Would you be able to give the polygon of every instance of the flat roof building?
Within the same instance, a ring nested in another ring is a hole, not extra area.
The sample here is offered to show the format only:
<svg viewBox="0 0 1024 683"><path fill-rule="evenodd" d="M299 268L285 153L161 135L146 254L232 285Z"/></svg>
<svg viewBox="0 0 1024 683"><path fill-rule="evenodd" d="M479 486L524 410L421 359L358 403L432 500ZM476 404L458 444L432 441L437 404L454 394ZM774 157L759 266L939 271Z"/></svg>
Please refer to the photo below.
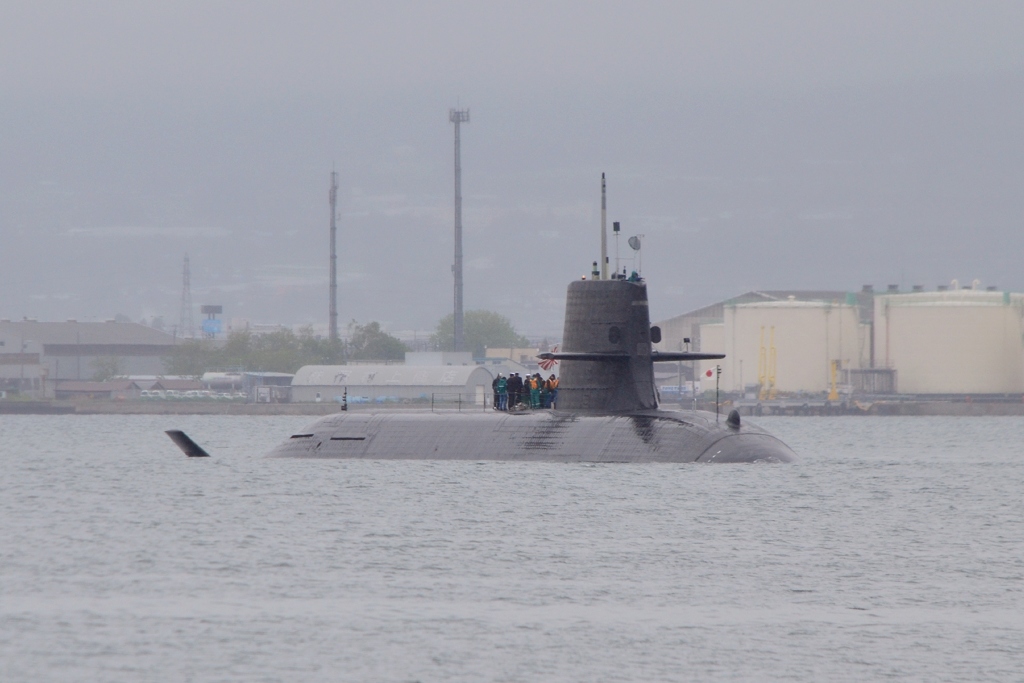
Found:
<svg viewBox="0 0 1024 683"><path fill-rule="evenodd" d="M426 366L378 365L335 365L331 366L311 365L300 368L292 381L291 402L340 401L346 390L349 401L429 400L432 394L462 395L464 400L482 403L492 390L491 385L494 376L486 367L477 365Z"/></svg>
<svg viewBox="0 0 1024 683"><path fill-rule="evenodd" d="M55 397L59 400L74 400L93 399L124 400L140 398L141 387L134 381L127 380L103 381L105 382L65 380L56 382Z"/></svg>
<svg viewBox="0 0 1024 683"><path fill-rule="evenodd" d="M875 364L897 371L898 392L908 394L1024 394L1024 294L970 289L953 289L944 291L878 294L875 299Z"/></svg>
<svg viewBox="0 0 1024 683"><path fill-rule="evenodd" d="M88 380L105 371L114 374L160 375L164 370L164 359L172 353L176 340L172 335L137 323L115 322L41 322L34 320L10 321L0 319L0 382L15 390L51 395L53 387L45 384L57 380ZM18 386L9 386L12 380Z"/></svg>

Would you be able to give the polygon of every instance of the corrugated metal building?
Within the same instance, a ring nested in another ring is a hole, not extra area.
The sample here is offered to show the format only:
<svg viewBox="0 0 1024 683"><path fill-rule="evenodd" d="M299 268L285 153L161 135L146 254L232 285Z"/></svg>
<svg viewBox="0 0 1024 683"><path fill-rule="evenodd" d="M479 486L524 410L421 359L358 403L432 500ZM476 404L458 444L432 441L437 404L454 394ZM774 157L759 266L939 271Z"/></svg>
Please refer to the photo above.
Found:
<svg viewBox="0 0 1024 683"><path fill-rule="evenodd" d="M33 320L14 321L0 320L0 380L17 378L22 390L51 393L54 379L87 380L97 373L99 361L107 361L107 366L116 365L117 374L140 375L158 375L164 372L163 359L173 352L175 339L172 335L137 323L105 322L40 322Z"/></svg>
<svg viewBox="0 0 1024 683"><path fill-rule="evenodd" d="M140 397L141 388L136 382L129 380L117 380L101 382L89 381L65 381L56 382L55 395L58 400L73 400L94 399L123 400L136 399Z"/></svg>
<svg viewBox="0 0 1024 683"><path fill-rule="evenodd" d="M365 399L369 401L430 399L432 394L463 395L463 399L483 404L485 397L490 395L493 376L484 366L428 366L360 365L320 366L311 365L300 368L292 382L291 402L338 401L346 388L350 400Z"/></svg>
<svg viewBox="0 0 1024 683"><path fill-rule="evenodd" d="M706 349L715 349L719 352L724 352L725 346L725 322L710 322L700 325L701 342ZM706 374L709 370L713 371L714 367L724 361L711 360L709 361L700 361L697 365L697 380L701 382L698 391L713 389L715 385L714 377ZM729 387L725 383L721 387ZM747 378L742 379L748 383Z"/></svg>
<svg viewBox="0 0 1024 683"><path fill-rule="evenodd" d="M898 392L908 394L999 394L1024 393L1024 295L1007 292L956 289L947 291L880 294L875 297L875 345L876 365L896 369Z"/></svg>
<svg viewBox="0 0 1024 683"><path fill-rule="evenodd" d="M665 352L684 348L683 337L691 338L690 349L706 352L722 352L728 356L722 361L705 361L698 364L698 379L702 379L704 389L715 384L704 373L718 364L722 365L721 387L723 391L737 392L758 383L761 347L765 348L765 364L769 364L774 326L776 356L775 367L776 390L786 392L818 392L827 390L830 380L829 360L842 360L844 368L859 368L870 360L870 327L866 320L870 318L872 294L869 290L858 294L828 290L774 290L751 292L660 322L663 341L655 347Z"/></svg>
<svg viewBox="0 0 1024 683"><path fill-rule="evenodd" d="M768 290L764 291L750 291L727 300L654 323L662 329L662 342L654 346L658 351L677 351L684 348L684 338L691 338L690 350L712 352L721 351L721 347L716 347L703 338L702 330L704 325L720 323L724 321L726 307L737 304L801 301L848 303L852 295L856 304L861 310L861 315L864 319L870 316L871 292L864 292L853 295L843 291L827 290Z"/></svg>
<svg viewBox="0 0 1024 683"><path fill-rule="evenodd" d="M682 337L691 337L693 350L726 353L721 380L722 391L735 392L758 384L761 347L761 327L765 328L764 348L770 357L771 327L775 327L776 389L780 392L824 392L830 388L830 361L842 361L837 383L855 392L933 395L974 394L1024 394L1024 294L980 289L980 282L962 290L955 281L930 293L915 285L912 292L900 292L897 285L888 285L888 291L876 293L869 284L859 293L832 292L753 292L660 322L663 342L656 347L664 351L678 350ZM704 389L715 387L713 378L705 378L703 373L717 364L713 361L700 362L697 376L704 381Z"/></svg>
<svg viewBox="0 0 1024 683"><path fill-rule="evenodd" d="M722 362L721 388L730 391L741 391L746 386L758 384L760 374L774 374L776 389L780 392L823 392L828 390L831 379L830 361L842 361L842 368L860 368L868 360L870 351L869 326L861 324L859 308L855 303L786 300L782 301L725 305L722 335L726 357ZM773 348L775 354L774 373L771 368Z"/></svg>
<svg viewBox="0 0 1024 683"><path fill-rule="evenodd" d="M173 391L180 392L204 390L206 388L201 380L174 378L160 378L148 388L160 391Z"/></svg>
<svg viewBox="0 0 1024 683"><path fill-rule="evenodd" d="M0 391L40 396L48 389L52 391L52 383L46 387L47 372L45 366L41 364L42 352L42 345L30 339L22 339L14 335L0 336Z"/></svg>

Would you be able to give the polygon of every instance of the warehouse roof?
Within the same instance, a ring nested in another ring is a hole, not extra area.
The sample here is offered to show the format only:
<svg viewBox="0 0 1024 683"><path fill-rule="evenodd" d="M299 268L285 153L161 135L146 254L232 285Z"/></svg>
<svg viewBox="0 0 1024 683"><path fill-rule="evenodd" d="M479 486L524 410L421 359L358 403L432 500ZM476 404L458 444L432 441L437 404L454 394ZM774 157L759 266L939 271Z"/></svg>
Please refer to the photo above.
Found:
<svg viewBox="0 0 1024 683"><path fill-rule="evenodd" d="M125 380L103 381L73 381L61 380L56 383L56 391L63 392L101 392L122 391L139 390L140 388L136 382Z"/></svg>
<svg viewBox="0 0 1024 683"><path fill-rule="evenodd" d="M0 321L0 339L29 339L38 344L65 345L106 345L144 345L167 346L174 344L175 339L172 335L138 323L122 322L41 322L30 320L23 321Z"/></svg>
<svg viewBox="0 0 1024 683"><path fill-rule="evenodd" d="M835 303L831 301L817 300L767 300L763 301L750 301L739 303L731 303L726 305L733 308L803 308L807 309L826 308L830 308L834 306L850 306L844 302Z"/></svg>
<svg viewBox="0 0 1024 683"><path fill-rule="evenodd" d="M910 306L935 306L939 307L958 306L1004 306L1012 303L1018 305L1024 302L1024 294L1000 291L987 291L968 289L964 289L928 292L914 292L888 293L876 295L876 300L880 305L897 307Z"/></svg>
<svg viewBox="0 0 1024 683"><path fill-rule="evenodd" d="M410 366L388 365L308 365L299 369L292 382L292 386L325 386L329 385L348 386L450 386L467 385L475 372L481 380L491 381L492 376L489 370L482 366Z"/></svg>
<svg viewBox="0 0 1024 683"><path fill-rule="evenodd" d="M765 291L750 291L732 298L722 301L666 319L658 323L664 325L683 318L721 319L724 314L724 306L731 305L754 303L787 301L846 302L848 292L828 290L767 290Z"/></svg>
<svg viewBox="0 0 1024 683"><path fill-rule="evenodd" d="M169 390L185 391L192 390L200 390L204 388L203 384L200 380L182 379L172 379L162 378L152 384L150 388Z"/></svg>

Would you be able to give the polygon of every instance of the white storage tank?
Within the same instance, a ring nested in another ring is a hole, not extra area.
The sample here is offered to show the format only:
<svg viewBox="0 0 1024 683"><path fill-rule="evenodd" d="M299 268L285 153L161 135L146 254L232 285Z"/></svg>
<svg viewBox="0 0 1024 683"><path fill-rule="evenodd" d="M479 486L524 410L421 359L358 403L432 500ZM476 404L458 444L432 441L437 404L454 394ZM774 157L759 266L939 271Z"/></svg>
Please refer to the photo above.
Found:
<svg viewBox="0 0 1024 683"><path fill-rule="evenodd" d="M898 392L908 394L999 394L1024 392L1024 324L1024 295L1007 292L956 289L947 291L878 295L875 299L875 344L876 366L896 368Z"/></svg>
<svg viewBox="0 0 1024 683"><path fill-rule="evenodd" d="M758 383L763 346L766 376L771 362L772 346L775 350L775 387L778 392L804 392L815 393L828 391L831 381L831 361L840 361L843 368L862 368L870 354L868 327L860 322L859 309L855 303L787 300L725 305L723 336L725 358L722 362L721 388L728 391L741 391L744 387Z"/></svg>

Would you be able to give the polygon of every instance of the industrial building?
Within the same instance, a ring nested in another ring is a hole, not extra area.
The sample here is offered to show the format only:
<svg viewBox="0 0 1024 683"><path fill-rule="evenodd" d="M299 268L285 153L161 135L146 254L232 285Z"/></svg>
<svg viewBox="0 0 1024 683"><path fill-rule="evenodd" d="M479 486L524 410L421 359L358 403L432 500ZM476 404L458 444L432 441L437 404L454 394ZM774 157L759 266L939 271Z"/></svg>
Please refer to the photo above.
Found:
<svg viewBox="0 0 1024 683"><path fill-rule="evenodd" d="M102 366L116 370L115 374L134 375L163 374L163 359L173 352L175 339L172 335L137 323L121 322L39 322L31 319L20 321L0 320L0 389L40 396L52 396L52 382L58 380L88 380L95 376Z"/></svg>
<svg viewBox="0 0 1024 683"><path fill-rule="evenodd" d="M859 293L831 292L752 292L658 323L663 332L659 350L672 351L686 347L683 337L690 338L690 350L726 353L725 360L698 363L694 373L705 380L703 388L714 387L714 368L721 365L720 389L762 399L779 394L820 394L836 388L843 394L1000 395L1024 393L1024 294L981 289L978 283L963 289L955 282L928 293L921 286L902 292L893 284L883 294L866 285Z"/></svg>
<svg viewBox="0 0 1024 683"><path fill-rule="evenodd" d="M662 351L674 351L683 350L686 346L685 339L690 339L690 350L712 351L717 350L702 343L702 326L708 324L723 323L726 306L751 303L762 303L796 301L843 303L849 303L850 294L844 291L826 290L766 290L764 291L751 291L656 323L662 330L662 342L655 346ZM862 318L870 315L872 296L870 290L853 296L855 304L860 308Z"/></svg>
<svg viewBox="0 0 1024 683"><path fill-rule="evenodd" d="M138 383L130 380L104 381L105 382L88 381L64 380L56 383L55 392L55 398L59 400L87 400L97 399L114 400L128 400L140 398L141 388Z"/></svg>
<svg viewBox="0 0 1024 683"><path fill-rule="evenodd" d="M536 366L537 362L537 357L541 350L537 348L495 347L490 347L485 349L485 358L489 359L510 360L524 366Z"/></svg>
<svg viewBox="0 0 1024 683"><path fill-rule="evenodd" d="M861 368L867 359L870 346L867 336L870 328L860 323L858 307L853 303L835 303L820 301L798 301L793 300L725 305L722 327L722 350L727 357L718 363L722 365L721 388L731 391L742 391L750 385L769 385L779 392L825 392L831 387L832 361L840 361L842 368Z"/></svg>
<svg viewBox="0 0 1024 683"><path fill-rule="evenodd" d="M862 367L870 354L870 328L862 326L871 313L872 293L868 290L858 294L828 290L772 290L750 292L657 323L662 331L662 342L655 347L662 351L685 350L726 353L724 361L706 361L696 364L695 375L707 379L707 371L721 364L720 388L725 391L741 392L752 386L773 384L777 392L824 392L831 382L831 359L843 359L843 368Z"/></svg>
<svg viewBox="0 0 1024 683"><path fill-rule="evenodd" d="M956 288L933 292L888 293L876 296L874 304L874 330L876 365L895 370L898 380L898 392L906 394L1019 394L1024 392L1024 295L999 291Z"/></svg>
<svg viewBox="0 0 1024 683"><path fill-rule="evenodd" d="M354 402L372 402L430 400L433 395L446 397L461 396L463 400L482 406L492 391L491 384L494 377L486 367L475 365L447 365L443 366L413 365L353 365L315 366L301 367L291 382L291 402L340 401L342 396L347 394L348 400Z"/></svg>
<svg viewBox="0 0 1024 683"><path fill-rule="evenodd" d="M407 351L405 354L405 365L410 366L469 366L474 364L473 354L469 352L431 351Z"/></svg>

